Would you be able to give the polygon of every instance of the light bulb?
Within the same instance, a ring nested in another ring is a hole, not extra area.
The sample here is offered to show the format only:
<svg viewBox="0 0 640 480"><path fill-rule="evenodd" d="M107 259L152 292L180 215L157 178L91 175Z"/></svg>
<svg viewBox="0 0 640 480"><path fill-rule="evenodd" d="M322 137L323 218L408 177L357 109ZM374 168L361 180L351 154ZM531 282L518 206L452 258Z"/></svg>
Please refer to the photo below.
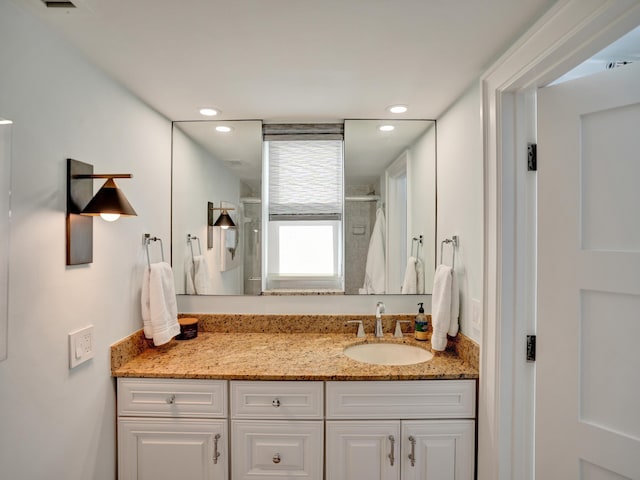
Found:
<svg viewBox="0 0 640 480"><path fill-rule="evenodd" d="M388 108L388 111L396 114L403 113L407 112L408 109L407 106L403 105L393 105Z"/></svg>
<svg viewBox="0 0 640 480"><path fill-rule="evenodd" d="M221 229L226 230L230 227L228 226L220 226Z"/></svg>
<svg viewBox="0 0 640 480"><path fill-rule="evenodd" d="M100 217L106 221L111 222L116 221L119 217L120 219L120 214L114 213L102 213L101 212Z"/></svg>
<svg viewBox="0 0 640 480"><path fill-rule="evenodd" d="M392 125L383 125L379 127L379 130L385 132L393 131L396 128Z"/></svg>
<svg viewBox="0 0 640 480"><path fill-rule="evenodd" d="M211 108L202 108L201 110L200 108L200 113L205 116L213 116L218 115L219 111L215 109Z"/></svg>

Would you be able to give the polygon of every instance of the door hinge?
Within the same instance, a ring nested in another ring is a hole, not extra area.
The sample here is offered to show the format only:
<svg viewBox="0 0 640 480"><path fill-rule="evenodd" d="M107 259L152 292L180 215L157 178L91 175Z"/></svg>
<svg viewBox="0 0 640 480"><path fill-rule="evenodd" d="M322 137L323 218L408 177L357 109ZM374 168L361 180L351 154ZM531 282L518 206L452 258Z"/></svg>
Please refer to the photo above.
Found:
<svg viewBox="0 0 640 480"><path fill-rule="evenodd" d="M533 143L529 143L527 147L527 165L528 171L537 171L537 144Z"/></svg>
<svg viewBox="0 0 640 480"><path fill-rule="evenodd" d="M526 340L526 360L529 362L535 362L536 358L536 335L527 335Z"/></svg>

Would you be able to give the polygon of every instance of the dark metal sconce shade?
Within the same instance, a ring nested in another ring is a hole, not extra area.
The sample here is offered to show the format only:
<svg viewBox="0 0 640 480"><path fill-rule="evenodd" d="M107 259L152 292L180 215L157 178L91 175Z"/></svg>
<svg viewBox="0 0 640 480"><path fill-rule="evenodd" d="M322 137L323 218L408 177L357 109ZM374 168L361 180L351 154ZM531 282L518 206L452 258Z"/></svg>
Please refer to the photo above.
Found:
<svg viewBox="0 0 640 480"><path fill-rule="evenodd" d="M122 216L137 216L137 214L123 193L118 187L112 177L108 179L88 204L84 207L80 213L82 215L96 216L102 214L118 214Z"/></svg>
<svg viewBox="0 0 640 480"><path fill-rule="evenodd" d="M223 228L235 227L236 225L235 224L229 215L227 211L227 209L222 209L222 212L214 224L214 226L217 226Z"/></svg>
<svg viewBox="0 0 640 480"><path fill-rule="evenodd" d="M93 262L93 216L103 214L111 215L117 218L119 215L132 216L137 214L124 195L117 187L113 178L131 178L131 174L93 174L93 165L71 159L67 159L67 190L66 227L66 265L79 265ZM93 196L93 182L95 178L108 179L95 196Z"/></svg>

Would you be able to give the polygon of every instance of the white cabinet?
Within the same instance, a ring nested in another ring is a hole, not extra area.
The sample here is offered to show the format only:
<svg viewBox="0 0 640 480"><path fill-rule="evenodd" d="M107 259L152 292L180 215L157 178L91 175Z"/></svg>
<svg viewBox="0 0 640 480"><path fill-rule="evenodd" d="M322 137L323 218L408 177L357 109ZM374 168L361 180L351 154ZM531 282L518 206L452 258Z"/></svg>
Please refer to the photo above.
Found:
<svg viewBox="0 0 640 480"><path fill-rule="evenodd" d="M327 461L327 480L400 480L400 471L398 453L400 437L400 421L327 421L326 427Z"/></svg>
<svg viewBox="0 0 640 480"><path fill-rule="evenodd" d="M474 444L475 420L426 420L424 421L401 421L402 437L402 480L470 480L474 478Z"/></svg>
<svg viewBox="0 0 640 480"><path fill-rule="evenodd" d="M290 478L304 478L308 480L323 480L323 446L324 442L323 401L323 382L309 382L231 381L231 438L232 476L234 480Z"/></svg>
<svg viewBox="0 0 640 480"><path fill-rule="evenodd" d="M310 480L474 480L475 440L476 384L474 380L372 381L236 381L118 378L118 480L230 480L249 480L295 478Z"/></svg>
<svg viewBox="0 0 640 480"><path fill-rule="evenodd" d="M229 443L227 405L227 383L223 381L198 380L138 379L118 378L118 480L166 480L178 478L182 480L228 480L228 447Z"/></svg>
<svg viewBox="0 0 640 480"><path fill-rule="evenodd" d="M475 381L412 381L402 382L327 382L327 420L326 424L327 448L327 480L470 480L474 479L475 403Z"/></svg>

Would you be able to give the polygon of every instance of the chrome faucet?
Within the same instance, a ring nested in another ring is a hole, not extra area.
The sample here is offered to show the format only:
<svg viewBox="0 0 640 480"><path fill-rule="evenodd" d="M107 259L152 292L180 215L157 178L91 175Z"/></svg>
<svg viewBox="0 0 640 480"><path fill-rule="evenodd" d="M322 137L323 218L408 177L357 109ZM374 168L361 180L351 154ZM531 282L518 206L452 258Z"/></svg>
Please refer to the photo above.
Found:
<svg viewBox="0 0 640 480"><path fill-rule="evenodd" d="M383 337L383 332L381 314L385 312L385 306L383 302L377 302L376 307L376 312L375 331L374 333L375 337Z"/></svg>

